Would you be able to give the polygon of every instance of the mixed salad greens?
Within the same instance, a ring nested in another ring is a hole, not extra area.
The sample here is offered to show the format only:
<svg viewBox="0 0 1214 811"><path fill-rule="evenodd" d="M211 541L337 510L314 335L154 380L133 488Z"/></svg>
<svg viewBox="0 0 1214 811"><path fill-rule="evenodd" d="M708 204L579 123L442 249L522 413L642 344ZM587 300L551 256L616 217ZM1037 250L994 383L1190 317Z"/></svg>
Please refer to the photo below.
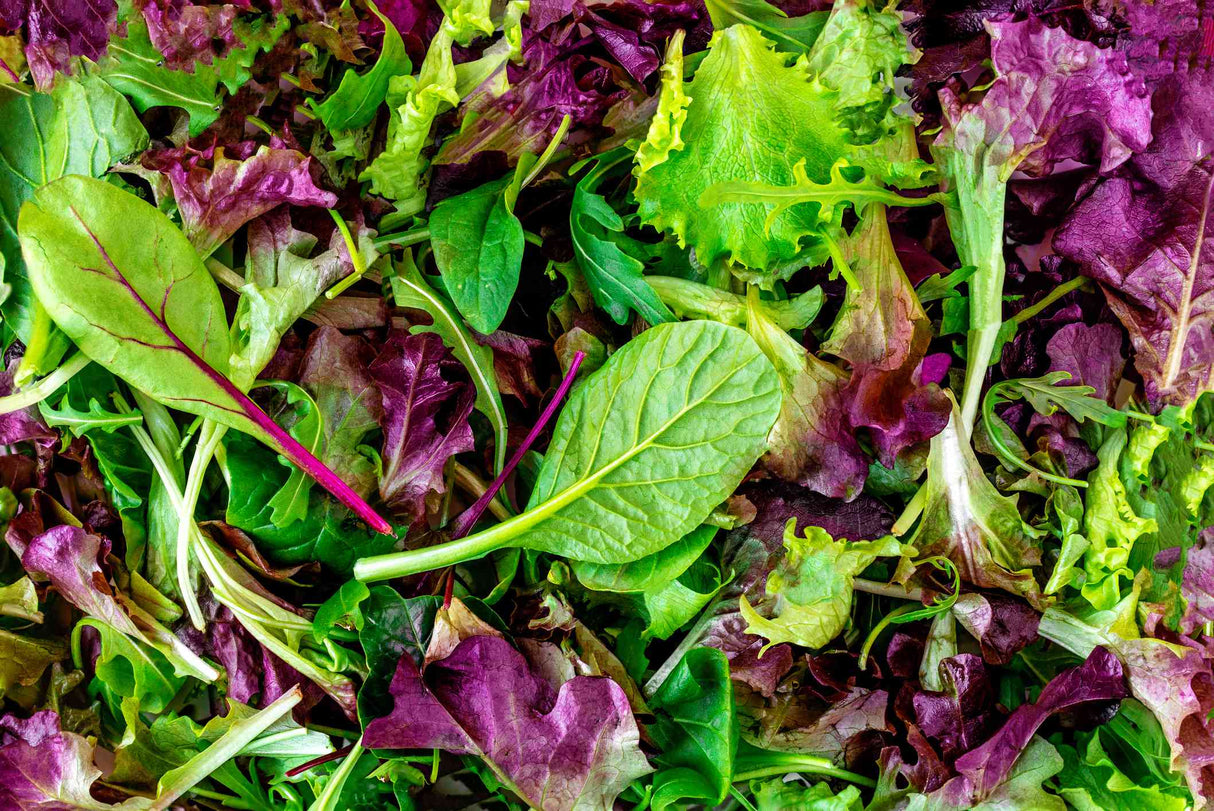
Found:
<svg viewBox="0 0 1214 811"><path fill-rule="evenodd" d="M0 0L0 527L0 809L816 809L820 811L988 809L1202 809L1214 796L1214 20L1189 0L532 0Z"/></svg>

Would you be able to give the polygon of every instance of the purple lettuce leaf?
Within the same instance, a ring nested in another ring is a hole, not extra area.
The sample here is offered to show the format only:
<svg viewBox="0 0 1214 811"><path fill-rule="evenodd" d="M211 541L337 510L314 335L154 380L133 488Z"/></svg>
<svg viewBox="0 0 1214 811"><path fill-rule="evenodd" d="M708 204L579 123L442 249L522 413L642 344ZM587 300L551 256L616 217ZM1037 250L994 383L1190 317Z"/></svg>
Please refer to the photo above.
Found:
<svg viewBox="0 0 1214 811"><path fill-rule="evenodd" d="M1214 177L1214 73L1207 72L1171 77L1155 94L1152 144L1100 185L1072 211L1053 238L1054 250L1079 264L1084 274L1100 282L1110 307L1129 332L1135 351L1135 364L1152 405L1185 404L1210 386L1210 370L1214 357L1214 241L1204 238L1210 229Z"/></svg>
<svg viewBox="0 0 1214 811"><path fill-rule="evenodd" d="M401 658L390 688L395 703L391 714L368 723L362 741L369 748L406 749L436 749L482 757L494 773L531 805L555 811L577 807L609 807L628 784L652 770L639 747L639 732L624 691L609 678L580 676L565 682L557 690L530 669L526 659L507 640L493 636L474 636L461 641L449 657L426 667L424 677L410 657Z"/></svg>
<svg viewBox="0 0 1214 811"><path fill-rule="evenodd" d="M493 363L495 376L501 393L514 396L525 404L542 397L544 392L536 378L536 367L538 359L548 349L549 343L537 339L498 330L488 335L474 333L474 339L481 345L490 347L493 351Z"/></svg>
<svg viewBox="0 0 1214 811"><path fill-rule="evenodd" d="M304 695L293 711L294 717L303 724L311 711L326 695L324 690L277 657L257 641L225 606L206 595L201 602L207 621L207 628L201 632L187 625L179 632L186 643L197 653L212 659L225 669L227 681L226 697L248 705L263 708L295 687L299 687ZM352 688L348 696L338 695L332 697L350 718L355 718L355 698Z"/></svg>
<svg viewBox="0 0 1214 811"><path fill-rule="evenodd" d="M1180 631L1188 635L1207 622L1214 622L1214 526L1201 531L1194 545L1185 551L1185 563L1182 576L1181 593L1185 601L1185 614L1181 621Z"/></svg>
<svg viewBox="0 0 1214 811"><path fill-rule="evenodd" d="M914 693L911 699L913 716L924 736L938 746L944 759L950 762L972 749L990 733L995 719L993 713L995 696L989 673L979 656L963 653L943 660L939 666L941 678L947 689L941 692L921 691Z"/></svg>
<svg viewBox="0 0 1214 811"><path fill-rule="evenodd" d="M214 148L201 152L185 148L146 154L143 160L145 167L158 170L168 177L182 220L183 230L201 256L207 256L234 234L244 224L282 204L333 208L338 201L335 195L318 187L313 178L315 160L294 150L262 146L250 155L245 145L238 145L235 158L228 157L223 148Z"/></svg>
<svg viewBox="0 0 1214 811"><path fill-rule="evenodd" d="M1104 648L1096 647L1082 665L1062 671L1045 686L1034 703L1022 705L1015 710L999 731L982 745L958 758L956 765L958 772L972 783L976 799L984 799L1009 775L1017 759L1040 727L1051 715L1078 704L1091 701L1116 701L1129 695L1122 664L1115 655Z"/></svg>
<svg viewBox="0 0 1214 811"><path fill-rule="evenodd" d="M93 748L83 736L61 730L59 714L51 710L42 710L23 720L11 714L0 717L0 807L10 809L42 809L46 811L72 811L76 809L97 809L112 807L93 798L89 789L103 774L93 763Z"/></svg>
<svg viewBox="0 0 1214 811"><path fill-rule="evenodd" d="M1125 358L1122 352L1122 333L1114 324L1100 323L1089 326L1080 322L1065 325L1051 336L1047 344L1046 351L1050 360L1049 371L1068 371L1072 376L1064 385L1087 385L1095 389L1092 395L1112 403L1125 366Z"/></svg>
<svg viewBox="0 0 1214 811"><path fill-rule="evenodd" d="M806 488L779 481L762 481L742 485L738 492L754 506L755 516L749 523L730 532L726 537L724 548L724 561L735 574L726 589L726 594L734 595L749 591L762 584L784 555L784 530L789 518L795 518L798 526L820 526L833 537L860 540L874 540L888 534L895 517L881 501L863 494L849 502L823 496Z"/></svg>
<svg viewBox="0 0 1214 811"><path fill-rule="evenodd" d="M0 414L0 445L11 445L28 441L33 442L40 455L50 452L50 448L59 441L59 436L57 432L48 427L42 419L37 408L33 406ZM0 396L7 396L13 393L13 383L15 367L15 362L12 370L0 372Z"/></svg>
<svg viewBox="0 0 1214 811"><path fill-rule="evenodd" d="M737 610L715 617L701 640L703 645L714 647L724 652L729 663L730 678L745 685L767 698L771 698L785 675L792 669L793 659L791 645L781 644L764 651L766 641L763 637L745 633L747 622Z"/></svg>
<svg viewBox="0 0 1214 811"><path fill-rule="evenodd" d="M1040 620L1040 615L1024 602L1006 595L968 593L961 596L954 605L953 613L961 624L979 643L983 659L988 664L1007 665L1016 653L1037 639L1037 627Z"/></svg>
<svg viewBox="0 0 1214 811"><path fill-rule="evenodd" d="M210 65L217 56L215 46L221 42L225 49L234 46L238 40L233 28L239 9L233 5L200 5L180 0L147 0L142 4L142 13L148 27L148 32L152 45L164 56L164 66L193 73L195 62Z"/></svg>
<svg viewBox="0 0 1214 811"><path fill-rule="evenodd" d="M382 424L384 432L383 469L379 485L380 496L394 512L410 521L416 521L425 513L425 498L432 493L441 494L445 487L443 473L447 460L455 454L474 449L473 435L468 419L476 396L473 387L464 381L445 379L443 372L453 376L462 368L436 334L428 333L416 334L394 333L369 369L370 376L379 385L383 411Z"/></svg>
<svg viewBox="0 0 1214 811"><path fill-rule="evenodd" d="M60 594L84 613L104 621L123 633L140 638L140 632L116 598L103 566L111 548L109 540L72 525L61 525L45 531L33 538L22 548L15 544L13 534L6 536L10 544L21 557L22 565L29 574L47 577Z"/></svg>
<svg viewBox="0 0 1214 811"><path fill-rule="evenodd" d="M115 0L1 0L0 5L0 33L25 32L25 54L35 85L44 92L51 88L56 72L70 72L70 60L77 56L84 56L95 61L104 54L117 19L118 6Z"/></svg>

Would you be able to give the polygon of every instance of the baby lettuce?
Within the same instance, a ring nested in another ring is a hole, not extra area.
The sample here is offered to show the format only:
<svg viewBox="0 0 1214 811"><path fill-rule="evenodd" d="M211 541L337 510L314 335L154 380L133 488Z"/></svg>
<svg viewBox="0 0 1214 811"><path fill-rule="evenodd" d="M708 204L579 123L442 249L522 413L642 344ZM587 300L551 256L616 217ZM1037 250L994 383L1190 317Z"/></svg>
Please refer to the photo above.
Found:
<svg viewBox="0 0 1214 811"><path fill-rule="evenodd" d="M377 530L389 534L392 527L327 468L282 429L226 377L230 353L226 322L217 287L187 239L165 215L135 196L109 183L79 176L69 176L42 187L22 209L19 223L23 248L35 293L64 333L90 357L120 377L165 404L255 436L289 458ZM152 251L123 237L137 222Z"/></svg>
<svg viewBox="0 0 1214 811"><path fill-rule="evenodd" d="M576 389L561 414L524 513L477 534L436 547L360 560L354 574L360 580L380 580L476 558L511 545L598 563L626 563L661 550L694 528L734 489L762 451L781 399L774 371L752 340L739 329L704 321L657 325L628 343Z"/></svg>

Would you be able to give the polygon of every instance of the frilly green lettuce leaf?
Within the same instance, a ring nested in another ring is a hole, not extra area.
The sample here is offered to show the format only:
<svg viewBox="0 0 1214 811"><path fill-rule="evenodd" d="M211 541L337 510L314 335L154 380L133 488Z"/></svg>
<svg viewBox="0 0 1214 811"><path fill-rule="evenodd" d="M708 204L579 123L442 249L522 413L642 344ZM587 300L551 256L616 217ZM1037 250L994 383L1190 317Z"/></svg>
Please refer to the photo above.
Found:
<svg viewBox="0 0 1214 811"><path fill-rule="evenodd" d="M1127 492L1119 473L1119 461L1126 443L1126 432L1122 430L1111 431L1098 451L1099 466L1089 477L1084 517L1084 534L1090 544L1084 554L1085 582L1081 590L1084 597L1098 609L1111 609L1121 598L1121 579L1132 580L1134 575L1128 564L1133 543L1144 534L1157 532L1158 526L1155 520L1138 516L1127 500Z"/></svg>
<svg viewBox="0 0 1214 811"><path fill-rule="evenodd" d="M823 528L811 526L805 528L803 536L796 535L795 519L790 519L784 534L785 558L766 580L766 599L759 605L773 616L766 618L743 595L740 599L741 612L749 624L745 632L769 639L765 649L784 641L810 648L822 648L844 630L851 613L854 578L878 558L908 554L910 550L891 536L872 541L852 542L834 539Z"/></svg>

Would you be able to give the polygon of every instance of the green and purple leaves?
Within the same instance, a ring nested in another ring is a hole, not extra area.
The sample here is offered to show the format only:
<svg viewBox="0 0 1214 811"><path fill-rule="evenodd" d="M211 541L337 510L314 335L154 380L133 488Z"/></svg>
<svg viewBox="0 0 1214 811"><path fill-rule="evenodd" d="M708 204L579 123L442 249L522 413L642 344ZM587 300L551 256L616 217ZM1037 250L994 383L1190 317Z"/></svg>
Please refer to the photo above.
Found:
<svg viewBox="0 0 1214 811"><path fill-rule="evenodd" d="M19 225L22 247L35 293L56 323L86 355L135 387L165 404L255 436L299 466L378 531L389 533L391 527L341 480L284 431L227 378L230 350L227 323L217 286L184 235L163 213L131 194L103 181L70 175L41 188L21 210Z"/></svg>

